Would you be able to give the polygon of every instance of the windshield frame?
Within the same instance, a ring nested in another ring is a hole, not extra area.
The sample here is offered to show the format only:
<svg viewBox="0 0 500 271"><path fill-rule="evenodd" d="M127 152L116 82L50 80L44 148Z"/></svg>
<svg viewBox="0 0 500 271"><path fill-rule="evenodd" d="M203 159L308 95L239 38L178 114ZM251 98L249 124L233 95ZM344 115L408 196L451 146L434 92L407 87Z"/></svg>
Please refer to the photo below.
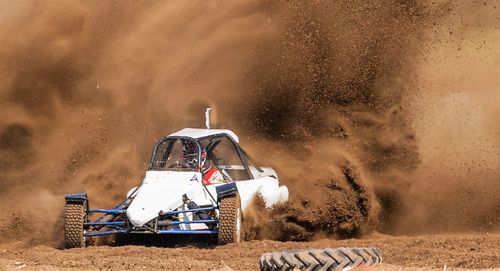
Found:
<svg viewBox="0 0 500 271"><path fill-rule="evenodd" d="M201 146L198 140L194 138L190 137L178 136L168 136L162 138L156 142L153 146L153 150L148 164L148 171L184 171L201 172L201 170L199 166L199 164L201 160ZM197 171L196 169L186 170L181 170L169 168L162 169L154 168L154 164L156 155L158 151L159 146L170 140L174 142L177 140L184 140L189 141L195 143L197 150L197 162L195 168L197 168Z"/></svg>

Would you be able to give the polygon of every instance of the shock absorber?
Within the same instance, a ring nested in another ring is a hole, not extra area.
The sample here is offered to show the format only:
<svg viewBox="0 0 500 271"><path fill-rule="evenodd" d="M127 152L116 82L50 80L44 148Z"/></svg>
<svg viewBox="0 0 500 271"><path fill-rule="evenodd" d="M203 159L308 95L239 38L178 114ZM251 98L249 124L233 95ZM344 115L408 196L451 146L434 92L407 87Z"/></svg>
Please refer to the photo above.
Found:
<svg viewBox="0 0 500 271"><path fill-rule="evenodd" d="M194 209L199 209L200 207L194 202L189 199L185 193L183 196L183 200L186 204L187 208L191 210ZM202 220L209 220L210 218L207 212L205 211L197 211L199 212L194 212L193 216L195 216Z"/></svg>

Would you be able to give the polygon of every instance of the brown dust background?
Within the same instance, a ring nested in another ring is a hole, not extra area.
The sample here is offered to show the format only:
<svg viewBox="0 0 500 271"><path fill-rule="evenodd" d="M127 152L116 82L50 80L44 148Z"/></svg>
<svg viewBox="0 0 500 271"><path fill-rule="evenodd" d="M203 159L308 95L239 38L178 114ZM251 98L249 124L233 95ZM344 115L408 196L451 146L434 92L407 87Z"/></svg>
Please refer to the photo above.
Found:
<svg viewBox="0 0 500 271"><path fill-rule="evenodd" d="M240 135L242 144L257 161L277 169L283 183L290 187L291 202L267 217L280 225L278 233L258 228L257 238L308 240L326 235L336 237L357 236L372 230L393 234L470 231L498 231L500 223L500 130L498 123L500 115L500 9L495 1L468 3L449 1L335 1L189 1L26 1L0 1L0 216L0 240L26 240L35 244L54 243L61 239L60 222L65 193L87 191L92 206L111 207L123 198L127 190L141 182L152 145L156 139L185 127L203 127L203 110L208 106L216 108L217 126L232 129Z"/></svg>

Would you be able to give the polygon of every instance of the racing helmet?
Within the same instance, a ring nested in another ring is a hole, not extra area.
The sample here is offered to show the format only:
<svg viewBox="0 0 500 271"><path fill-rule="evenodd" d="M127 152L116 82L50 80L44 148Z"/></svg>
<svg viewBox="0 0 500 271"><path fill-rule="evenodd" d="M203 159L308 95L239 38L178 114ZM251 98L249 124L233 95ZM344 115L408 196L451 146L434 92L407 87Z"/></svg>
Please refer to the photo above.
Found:
<svg viewBox="0 0 500 271"><path fill-rule="evenodd" d="M195 168L198 161L198 151L197 147L195 143L191 141L186 140L184 141L183 142L183 149L182 153L183 159L190 167L194 169ZM207 156L207 152L204 146L201 146L201 160L198 166L198 169L202 169L205 164Z"/></svg>
<svg viewBox="0 0 500 271"><path fill-rule="evenodd" d="M182 140L183 145L182 150L182 158L186 164L188 164L190 167L195 168L195 167L198 162L198 149L195 143L191 141L187 140Z"/></svg>

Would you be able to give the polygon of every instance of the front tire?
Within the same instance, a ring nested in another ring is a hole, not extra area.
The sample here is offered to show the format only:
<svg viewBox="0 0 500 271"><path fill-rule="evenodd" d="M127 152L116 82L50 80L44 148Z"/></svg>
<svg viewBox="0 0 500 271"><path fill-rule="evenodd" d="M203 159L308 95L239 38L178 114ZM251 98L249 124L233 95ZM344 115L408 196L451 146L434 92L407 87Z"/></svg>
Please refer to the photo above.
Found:
<svg viewBox="0 0 500 271"><path fill-rule="evenodd" d="M240 199L239 194L236 194L231 196L220 199L219 210L219 223L218 244L223 245L231 243L239 243L241 238L241 232L242 216Z"/></svg>
<svg viewBox="0 0 500 271"><path fill-rule="evenodd" d="M84 224L86 215L84 203L66 203L65 210L64 232L65 242L65 249L73 248L77 248L84 247L86 243L84 236Z"/></svg>

